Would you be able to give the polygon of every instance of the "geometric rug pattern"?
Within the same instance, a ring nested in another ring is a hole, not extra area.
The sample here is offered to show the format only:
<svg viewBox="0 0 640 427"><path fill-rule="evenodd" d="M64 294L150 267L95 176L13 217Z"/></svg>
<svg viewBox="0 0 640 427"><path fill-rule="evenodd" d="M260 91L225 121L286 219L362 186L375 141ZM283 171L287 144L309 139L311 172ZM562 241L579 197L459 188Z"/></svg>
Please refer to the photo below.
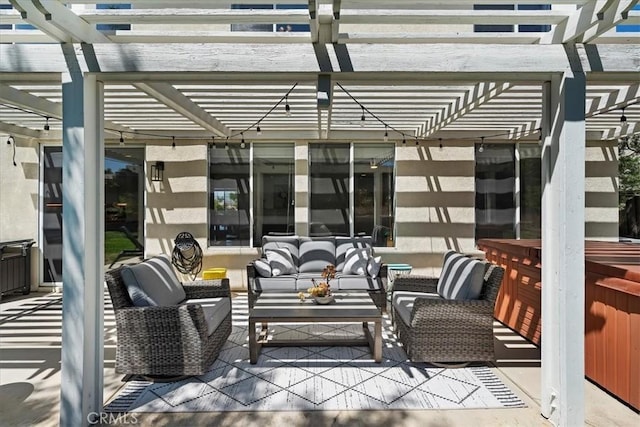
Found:
<svg viewBox="0 0 640 427"><path fill-rule="evenodd" d="M388 409L418 410L433 409L525 407L524 402L516 395L486 366L470 366L462 368L443 368L421 363L410 362L401 346L396 342L388 316L384 314L382 363L374 363L368 347L342 346L322 346L322 339L362 335L362 324L269 324L270 336L277 339L303 339L319 345L299 347L263 347L257 365L250 365L249 359L247 323L248 312L246 295L233 298L233 331L218 358L205 374L167 383L155 383L147 381L130 381L104 409L108 412L208 412L241 411L371 410Z"/></svg>

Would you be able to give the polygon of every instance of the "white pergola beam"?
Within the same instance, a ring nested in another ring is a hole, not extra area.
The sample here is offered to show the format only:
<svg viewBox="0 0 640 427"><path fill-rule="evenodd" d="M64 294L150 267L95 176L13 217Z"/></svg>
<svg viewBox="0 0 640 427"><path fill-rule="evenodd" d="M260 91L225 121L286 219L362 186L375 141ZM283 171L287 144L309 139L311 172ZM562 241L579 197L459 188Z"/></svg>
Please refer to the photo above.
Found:
<svg viewBox="0 0 640 427"><path fill-rule="evenodd" d="M538 24L543 25L558 24L568 17L570 12L563 10L515 10L511 11L499 10L413 10L407 11L395 9L379 9L375 10L359 9L347 9L343 7L339 18L343 24L358 24L413 25L435 24L446 25L473 24L496 25Z"/></svg>
<svg viewBox="0 0 640 427"><path fill-rule="evenodd" d="M623 20L622 12L630 10L639 0L591 0L563 20L550 32L541 38L540 43L542 44L576 42L586 42L591 41L610 30Z"/></svg>
<svg viewBox="0 0 640 427"><path fill-rule="evenodd" d="M23 21L32 25L58 42L65 43L69 43L73 42L72 37L65 31L52 24L51 21L47 20L43 12L37 8L35 2L26 0L9 0L13 7L20 11L23 16Z"/></svg>
<svg viewBox="0 0 640 427"><path fill-rule="evenodd" d="M91 424L95 418L91 419L89 415L103 412L104 329L104 144L102 116L102 85L94 75L83 76L73 63L75 56L71 48L69 78L63 81L63 179L65 184L63 222L63 251L64 291L62 295L62 318L60 426L81 426Z"/></svg>
<svg viewBox="0 0 640 427"><path fill-rule="evenodd" d="M554 76L550 82L544 84L544 94L542 174L543 189L542 202L542 311L544 315L542 326L542 363L541 400L542 414L556 426L583 425L585 404L584 390L585 278L585 171L586 149L585 108L586 80L582 72L574 69L561 76Z"/></svg>
<svg viewBox="0 0 640 427"><path fill-rule="evenodd" d="M171 9L85 9L78 12L78 16L89 23L116 24L205 24L213 25L248 24L271 24L279 22L284 22L292 24L309 24L309 10L297 9L197 9L173 8Z"/></svg>
<svg viewBox="0 0 640 427"><path fill-rule="evenodd" d="M0 132L5 133L11 135L18 135L31 138L40 138L43 136L42 131L32 129L27 127L19 126L10 123L0 122Z"/></svg>
<svg viewBox="0 0 640 427"><path fill-rule="evenodd" d="M136 87L182 115L197 124L219 136L228 136L231 132L226 126L219 121L172 86L165 83L148 82L150 83L138 83L134 85Z"/></svg>
<svg viewBox="0 0 640 427"><path fill-rule="evenodd" d="M96 30L95 26L89 24L68 8L58 1L54 0L48 1L41 1L43 8L50 14L51 19L47 21L57 28L70 36L71 40L75 42L92 43L107 43L111 41L102 33Z"/></svg>

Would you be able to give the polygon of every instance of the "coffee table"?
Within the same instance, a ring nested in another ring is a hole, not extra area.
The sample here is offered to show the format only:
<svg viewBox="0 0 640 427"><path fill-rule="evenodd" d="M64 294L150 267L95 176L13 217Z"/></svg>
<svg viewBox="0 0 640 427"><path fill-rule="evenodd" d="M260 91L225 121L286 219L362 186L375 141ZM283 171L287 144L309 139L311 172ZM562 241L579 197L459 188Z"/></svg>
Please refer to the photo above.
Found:
<svg viewBox="0 0 640 427"><path fill-rule="evenodd" d="M262 347L267 346L335 346L340 345L351 346L368 345L375 361L380 364L382 357L382 314L367 292L351 292L347 293L334 293L335 302L325 305L316 304L310 299L301 302L295 293L262 293L258 298L253 308L249 312L249 338L250 364L256 364ZM309 340L268 340L268 323L361 323L362 323L364 335L362 339L353 338L345 339ZM374 323L374 334L372 335L368 326L369 321ZM261 331L257 335L256 328L256 323L262 323Z"/></svg>

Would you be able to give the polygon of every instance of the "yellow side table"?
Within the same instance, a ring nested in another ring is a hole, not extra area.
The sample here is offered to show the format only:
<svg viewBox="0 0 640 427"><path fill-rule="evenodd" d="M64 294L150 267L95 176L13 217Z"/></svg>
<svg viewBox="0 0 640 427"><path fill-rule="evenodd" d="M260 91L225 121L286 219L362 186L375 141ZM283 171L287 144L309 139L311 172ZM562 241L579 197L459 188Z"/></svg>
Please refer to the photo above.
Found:
<svg viewBox="0 0 640 427"><path fill-rule="evenodd" d="M226 278L227 269L225 268L210 268L205 270L204 270L202 274L202 279L204 280L221 279Z"/></svg>

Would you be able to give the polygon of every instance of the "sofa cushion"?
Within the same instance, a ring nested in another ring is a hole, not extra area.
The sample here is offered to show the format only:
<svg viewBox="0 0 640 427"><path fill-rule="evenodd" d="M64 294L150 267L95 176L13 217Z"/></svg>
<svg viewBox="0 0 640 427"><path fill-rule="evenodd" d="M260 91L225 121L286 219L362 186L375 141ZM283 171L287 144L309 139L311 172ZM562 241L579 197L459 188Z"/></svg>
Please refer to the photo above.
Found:
<svg viewBox="0 0 640 427"><path fill-rule="evenodd" d="M355 275L340 275L337 281L337 286L339 290L380 290L381 287L378 280L373 278L369 276Z"/></svg>
<svg viewBox="0 0 640 427"><path fill-rule="evenodd" d="M452 251L448 251L444 256L443 269L438 282L437 291L440 296L446 299L467 300L478 299L482 290L485 267L485 263L479 260L470 258L462 254Z"/></svg>
<svg viewBox="0 0 640 427"><path fill-rule="evenodd" d="M299 250L299 265L298 270L300 273L313 272L320 272L329 264L335 265L335 244L333 239L328 240L301 240Z"/></svg>
<svg viewBox="0 0 640 427"><path fill-rule="evenodd" d="M271 266L268 261L269 260L263 259L257 259L253 261L253 265L255 270L259 276L264 277L271 277L272 275L272 271Z"/></svg>
<svg viewBox="0 0 640 427"><path fill-rule="evenodd" d="M231 311L231 305L230 298L224 297L219 298L202 298L185 300L182 304L198 304L202 307L207 326L207 332L209 336L215 331L225 318Z"/></svg>
<svg viewBox="0 0 640 427"><path fill-rule="evenodd" d="M404 323L409 326L411 325L411 314L416 298L426 298L439 300L442 299L438 294L432 293L415 292L405 291L394 291L392 301L394 312L398 313L398 314Z"/></svg>
<svg viewBox="0 0 640 427"><path fill-rule="evenodd" d="M375 257L374 258L373 256L369 258L367 266L367 274L373 278L375 279L377 277L381 267L382 263L381 256Z"/></svg>
<svg viewBox="0 0 640 427"><path fill-rule="evenodd" d="M347 250L351 248L372 248L372 242L371 238L367 236L361 237L344 237L340 236L335 238L336 251L335 254L336 262L335 266L337 271L344 271L344 264Z"/></svg>
<svg viewBox="0 0 640 427"><path fill-rule="evenodd" d="M296 289L299 291L306 292L309 288L313 286L312 279L316 281L316 285L322 282L326 282L326 279L322 278L321 273L319 272L310 272L308 273L299 273L297 276L296 285ZM331 289L335 290L334 286L337 286L337 281L334 279L329 282Z"/></svg>
<svg viewBox="0 0 640 427"><path fill-rule="evenodd" d="M276 248L265 250L266 257L271 267L271 276L277 276L297 273L296 265L288 248L284 247L285 248Z"/></svg>
<svg viewBox="0 0 640 427"><path fill-rule="evenodd" d="M294 265L298 266L299 250L299 242L300 238L297 236L273 236L267 235L262 237L262 253L264 258L266 250L277 248L288 248L294 261Z"/></svg>
<svg viewBox="0 0 640 427"><path fill-rule="evenodd" d="M186 298L186 294L182 285L178 279L174 271L168 256L163 254L153 257L138 264L123 267L121 275L130 297L134 305L139 306L164 306L177 305Z"/></svg>
<svg viewBox="0 0 640 427"><path fill-rule="evenodd" d="M371 256L371 248L349 248L346 252L345 260L342 271L345 274L352 274L359 275L363 276L367 274L367 269L368 261Z"/></svg>
<svg viewBox="0 0 640 427"><path fill-rule="evenodd" d="M254 290L257 291L267 292L274 291L296 291L296 283L297 275L282 275L284 276L271 277L267 278L263 277L256 277L254 281Z"/></svg>

